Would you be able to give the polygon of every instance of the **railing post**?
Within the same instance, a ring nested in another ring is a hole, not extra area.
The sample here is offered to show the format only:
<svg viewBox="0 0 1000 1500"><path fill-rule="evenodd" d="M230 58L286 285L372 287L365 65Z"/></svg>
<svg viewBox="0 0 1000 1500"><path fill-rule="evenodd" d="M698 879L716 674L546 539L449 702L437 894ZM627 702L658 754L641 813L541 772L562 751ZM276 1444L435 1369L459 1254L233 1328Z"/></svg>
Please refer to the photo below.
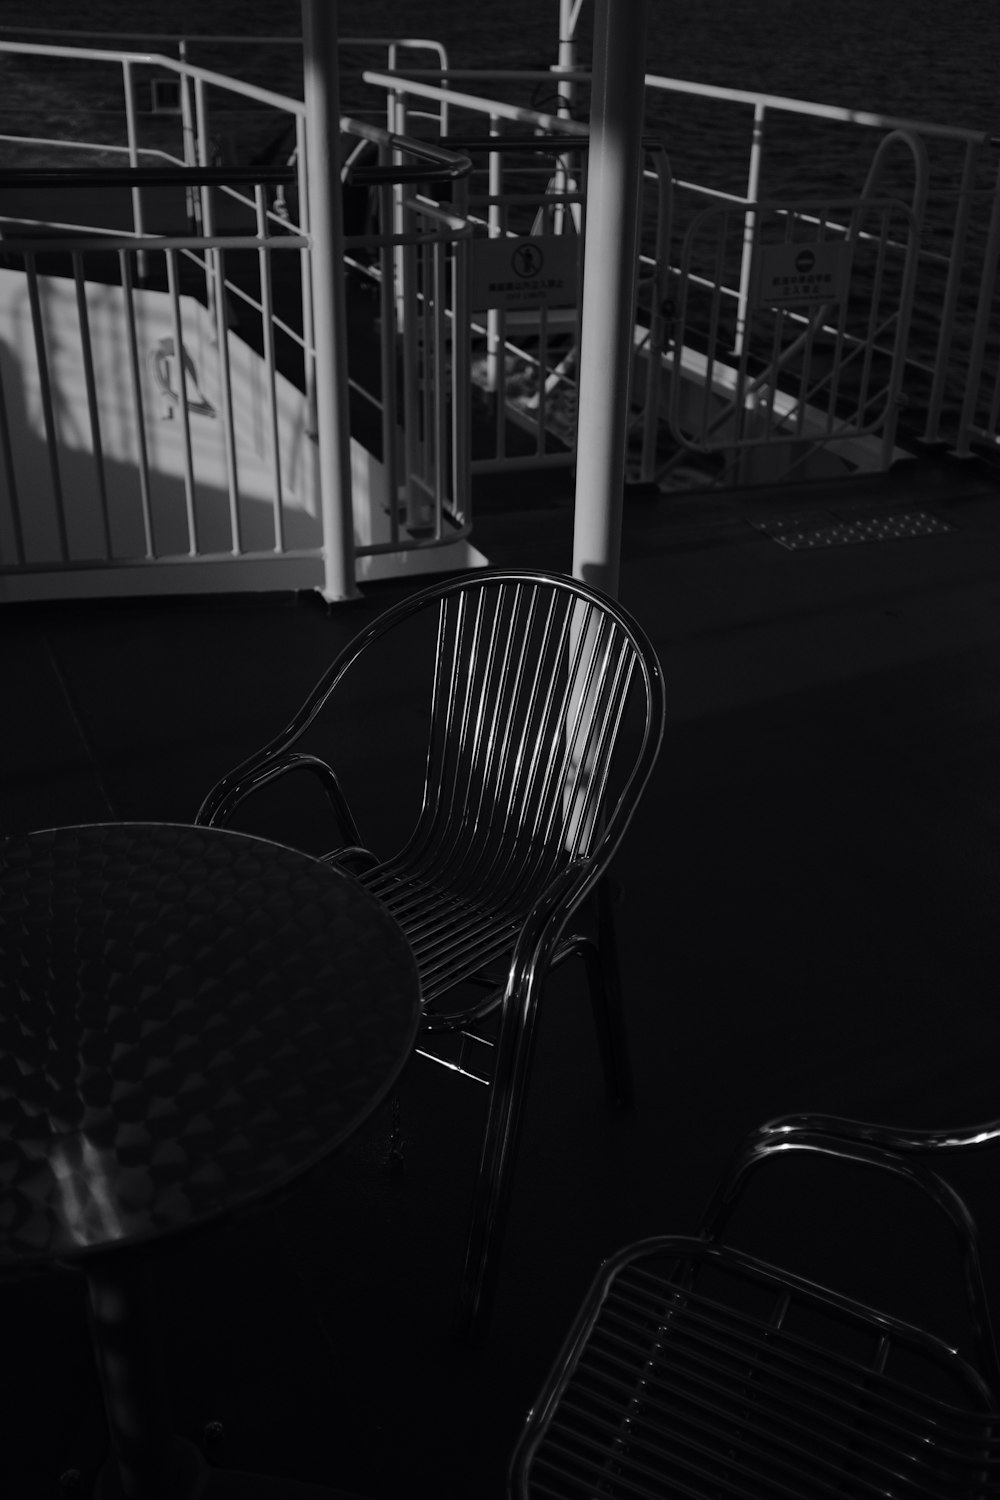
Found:
<svg viewBox="0 0 1000 1500"><path fill-rule="evenodd" d="M132 66L128 59L122 59L122 66L128 152L130 168L135 169L139 167L134 80ZM144 226L141 189L134 185L131 189L133 215L133 229L136 236L141 239L144 234ZM145 281L148 275L148 257L146 252L138 252L138 266L140 281Z"/></svg>
<svg viewBox="0 0 1000 1500"><path fill-rule="evenodd" d="M503 235L505 229L500 201L503 185L502 157L499 152L490 152L488 159L488 192L490 199L488 210L488 237L492 239ZM487 311L487 338L486 389L492 393L498 393L503 383L500 378L501 343L500 336L500 314L497 308L491 306ZM491 112L489 132L491 137L498 137L501 133L499 116Z"/></svg>
<svg viewBox="0 0 1000 1500"><path fill-rule="evenodd" d="M299 252L304 344L303 354L308 436L315 438L317 427L315 379L315 327L310 266L310 249L304 248ZM302 234L309 236L308 168L306 148L306 125L302 114L296 114L296 163L298 206L298 226Z"/></svg>
<svg viewBox="0 0 1000 1500"><path fill-rule="evenodd" d="M191 98L191 81L185 66L180 75L179 88L181 112L183 159L187 166L194 167L198 160L194 120ZM189 223L196 234L201 231L200 198L197 189L189 187L185 189L186 206ZM187 44L183 38L178 41L178 56L182 66L187 64Z"/></svg>
<svg viewBox="0 0 1000 1500"><path fill-rule="evenodd" d="M576 503L573 554L573 575L615 595L618 581L631 371L633 356L643 125L647 0L598 0L594 24L594 67L590 159L587 201L577 449Z"/></svg>
<svg viewBox="0 0 1000 1500"><path fill-rule="evenodd" d="M998 265L1000 261L1000 172L998 172L993 201L974 326L974 335L968 361L965 389L957 443L953 451L956 456L963 458L970 457L972 453L970 439L977 403L985 353L991 330L990 311L995 292Z"/></svg>
<svg viewBox="0 0 1000 1500"><path fill-rule="evenodd" d="M195 80L196 141L198 166L209 167L208 110L204 81L199 75ZM211 188L203 183L197 190L199 196L201 228L204 236L210 239L214 233L214 205ZM216 289L214 271L216 251L206 249L204 259L207 305L214 329L215 325L215 299Z"/></svg>
<svg viewBox="0 0 1000 1500"><path fill-rule="evenodd" d="M305 90L311 269L315 331L318 465L324 540L324 596L328 601L356 597L347 363L347 325L344 289L344 252L340 186L339 97L336 0L302 0L304 85Z"/></svg>
<svg viewBox="0 0 1000 1500"><path fill-rule="evenodd" d="M934 372L922 442L933 443L939 441L939 426L948 376L952 337L954 333L955 315L965 268L965 253L972 200L980 154L980 142L967 141L959 203L952 238L947 282L942 303L938 343L934 363ZM975 355L968 366L965 406L968 406L968 393L972 385ZM974 349L979 340L983 307L981 302L975 327ZM961 452L965 442L965 411L964 407L957 451ZM995 244L993 236L998 204L995 196L990 231L990 246Z"/></svg>
<svg viewBox="0 0 1000 1500"><path fill-rule="evenodd" d="M575 37L575 27L582 0L560 0L559 40L557 65L560 70L571 70L576 68L577 53ZM573 79L560 77L557 87L559 101L558 112L561 117L573 118L574 114L573 108L575 85Z"/></svg>
<svg viewBox="0 0 1000 1500"><path fill-rule="evenodd" d="M732 352L737 355L742 354L746 328L756 219L755 209L750 208L745 215L743 248L741 262L736 333ZM754 117L746 196L751 204L757 204L759 194L761 165L764 137L766 106L761 100L754 105Z"/></svg>

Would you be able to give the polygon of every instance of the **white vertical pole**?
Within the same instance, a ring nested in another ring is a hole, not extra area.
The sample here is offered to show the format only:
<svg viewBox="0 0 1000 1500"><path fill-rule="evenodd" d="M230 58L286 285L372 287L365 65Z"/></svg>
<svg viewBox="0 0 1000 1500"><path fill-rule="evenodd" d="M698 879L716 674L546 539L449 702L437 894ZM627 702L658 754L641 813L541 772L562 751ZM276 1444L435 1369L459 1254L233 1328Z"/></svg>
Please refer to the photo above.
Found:
<svg viewBox="0 0 1000 1500"><path fill-rule="evenodd" d="M576 25L582 0L560 0L558 64L559 70L575 68L577 59L575 35ZM560 78L556 88L560 100L559 109L560 115L572 118L576 86L573 80Z"/></svg>
<svg viewBox="0 0 1000 1500"><path fill-rule="evenodd" d="M318 465L324 544L324 597L329 601L356 597L348 394L346 311L343 278L344 255L340 184L338 47L337 42L337 0L302 0L304 84L305 93L310 259L314 311Z"/></svg>
<svg viewBox="0 0 1000 1500"><path fill-rule="evenodd" d="M597 0L594 29L593 82L585 241L585 267L582 316L573 574L613 595L617 592L627 437L629 382L632 363L642 155L646 37L646 0Z"/></svg>
<svg viewBox="0 0 1000 1500"><path fill-rule="evenodd" d="M756 211L750 208L745 216L737 312L737 325L732 353L742 355L746 331L754 241L756 232ZM758 200L765 126L766 105L759 100L754 107L753 131L746 194L748 200L755 205Z"/></svg>

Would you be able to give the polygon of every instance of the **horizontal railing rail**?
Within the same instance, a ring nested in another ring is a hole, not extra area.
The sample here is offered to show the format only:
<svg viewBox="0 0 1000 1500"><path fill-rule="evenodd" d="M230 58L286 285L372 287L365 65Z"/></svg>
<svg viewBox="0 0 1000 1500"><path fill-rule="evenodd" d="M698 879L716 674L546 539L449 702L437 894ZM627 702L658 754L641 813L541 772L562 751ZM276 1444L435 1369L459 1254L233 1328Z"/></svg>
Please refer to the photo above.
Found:
<svg viewBox="0 0 1000 1500"><path fill-rule="evenodd" d="M248 166L192 167L172 165L165 167L16 168L0 167L0 189L26 187L37 189L119 186L213 186L294 183L297 177L293 167Z"/></svg>
<svg viewBox="0 0 1000 1500"><path fill-rule="evenodd" d="M780 121L810 121L830 132L843 131L852 142L905 135L919 137L931 154L927 208L915 252L921 276L903 360L906 373L903 394L910 432L927 443L951 440L959 453L968 449L966 426L977 399L977 382L993 380L992 342L981 318L992 328L999 312L986 288L990 265L993 205L1000 190L994 181L1000 136L993 132L830 105L753 90L710 85L651 72L646 75L647 124L654 126L671 103L700 100L715 110L733 110L732 147L712 160L724 159L728 176L743 171L743 189L734 191L730 182L712 182L710 167L698 175L681 169L671 183L677 205L669 272L677 277L682 236L690 217L711 201L742 206L746 215L744 249L731 281L720 293L739 304L741 316L731 353L739 360L751 265L751 212L765 195L765 178L774 175L772 146ZM519 70L404 68L393 75L369 70L363 75L367 83L387 91L395 104L408 97L432 103L447 93L453 107L487 117L495 135L502 120L507 129L543 127L582 137L587 128L582 118L543 117L516 101L516 88L548 79L582 98L592 79L583 69ZM475 149L467 134L451 131L448 142ZM745 145L739 145L738 120L744 114L747 122ZM978 438L994 424L980 417L975 424ZM651 226L647 222L642 250L649 252ZM885 247L902 255L902 245Z"/></svg>
<svg viewBox="0 0 1000 1500"><path fill-rule="evenodd" d="M341 129L344 134L352 135L386 151L406 154L416 159L411 167L397 161L376 166L364 166L352 161L344 167L343 180L356 185L450 182L455 182L469 175L473 164L467 156L444 144L436 144L385 131L345 115L341 120Z"/></svg>

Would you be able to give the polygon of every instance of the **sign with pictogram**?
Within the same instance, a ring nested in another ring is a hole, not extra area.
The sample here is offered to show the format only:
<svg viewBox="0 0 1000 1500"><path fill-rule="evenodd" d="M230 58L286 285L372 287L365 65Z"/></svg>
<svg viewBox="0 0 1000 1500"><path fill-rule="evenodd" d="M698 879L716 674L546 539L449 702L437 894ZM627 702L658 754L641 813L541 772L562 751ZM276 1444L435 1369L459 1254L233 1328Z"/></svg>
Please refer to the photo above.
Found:
<svg viewBox="0 0 1000 1500"><path fill-rule="evenodd" d="M472 244L472 283L471 306L476 311L488 308L520 309L524 308L574 306L577 300L579 239L575 236L547 235L474 240Z"/></svg>
<svg viewBox="0 0 1000 1500"><path fill-rule="evenodd" d="M758 306L797 304L815 305L842 301L847 297L849 272L849 247L844 243L825 242L758 246L756 251L753 302Z"/></svg>

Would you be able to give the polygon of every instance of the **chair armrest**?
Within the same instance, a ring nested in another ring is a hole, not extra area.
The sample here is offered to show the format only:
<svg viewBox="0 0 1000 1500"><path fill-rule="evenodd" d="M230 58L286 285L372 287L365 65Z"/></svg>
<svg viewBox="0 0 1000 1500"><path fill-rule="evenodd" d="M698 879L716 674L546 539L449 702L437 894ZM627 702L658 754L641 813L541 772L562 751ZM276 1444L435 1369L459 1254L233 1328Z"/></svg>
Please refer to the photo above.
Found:
<svg viewBox="0 0 1000 1500"><path fill-rule="evenodd" d="M1000 1141L1000 1119L982 1125L945 1130L912 1130L832 1116L802 1113L778 1117L764 1124L754 1133L754 1137L793 1144L800 1135L819 1135L841 1144L865 1143L903 1155L933 1154L978 1149Z"/></svg>
<svg viewBox="0 0 1000 1500"><path fill-rule="evenodd" d="M978 1147L991 1143L1000 1133L994 1124L979 1130L947 1131L908 1131L829 1116L803 1114L779 1117L754 1130L739 1147L703 1215L699 1233L707 1240L718 1241L749 1180L765 1162L802 1150L884 1171L919 1189L947 1218L958 1240L968 1305L981 1367L994 1389L1000 1387L1000 1368L983 1276L977 1226L962 1196L934 1170L916 1158L922 1153Z"/></svg>
<svg viewBox="0 0 1000 1500"><path fill-rule="evenodd" d="M298 752L286 751L252 757L219 781L206 796L196 814L195 824L205 826L224 826L241 803L266 785L293 771L306 770L320 781L336 818L343 845L361 846L361 839L355 821L335 773L327 763L315 756Z"/></svg>

